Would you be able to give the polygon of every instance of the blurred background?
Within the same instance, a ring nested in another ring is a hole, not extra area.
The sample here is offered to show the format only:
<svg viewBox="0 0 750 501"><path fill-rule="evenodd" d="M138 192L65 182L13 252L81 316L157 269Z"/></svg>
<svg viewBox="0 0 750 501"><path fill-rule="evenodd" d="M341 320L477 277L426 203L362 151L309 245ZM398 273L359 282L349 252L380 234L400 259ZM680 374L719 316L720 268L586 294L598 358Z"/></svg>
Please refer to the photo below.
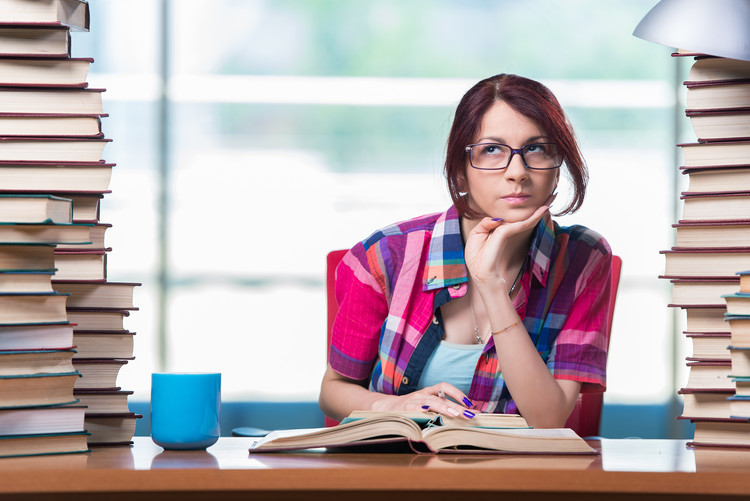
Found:
<svg viewBox="0 0 750 501"><path fill-rule="evenodd" d="M693 435L676 417L682 410L677 391L687 379L681 312L669 309L670 285L659 279L664 263L659 251L671 247L681 188L678 143L695 140L684 112L684 81L690 62L670 56L672 50L632 37L632 31L657 0L213 0L91 0L91 32L73 34L73 56L95 57L89 86L106 88L104 131L114 141L105 148L104 159L117 164L101 213L101 221L114 224L107 234L109 281L141 281L134 300L141 309L126 319L126 327L136 332L136 359L123 367L117 383L133 392L131 410L144 414L135 434L147 434L150 374L157 371L220 371L223 377L224 435L237 425L272 428L322 425L317 396L326 361L325 255L329 250L350 247L379 227L450 206L441 171L446 140L457 101L478 80L501 72L516 73L542 81L556 93L576 129L591 175L589 194L581 211L558 222L583 224L603 233L624 263L612 334L602 432L605 437L681 438ZM565 205L567 187L563 182L559 208Z"/></svg>

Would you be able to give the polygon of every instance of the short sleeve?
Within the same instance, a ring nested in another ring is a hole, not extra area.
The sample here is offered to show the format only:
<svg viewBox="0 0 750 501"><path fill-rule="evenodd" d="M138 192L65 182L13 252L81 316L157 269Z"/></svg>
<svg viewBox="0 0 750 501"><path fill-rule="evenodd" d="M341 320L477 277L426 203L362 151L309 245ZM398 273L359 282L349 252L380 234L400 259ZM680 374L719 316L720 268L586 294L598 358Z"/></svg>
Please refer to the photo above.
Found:
<svg viewBox="0 0 750 501"><path fill-rule="evenodd" d="M368 254L362 245L358 244L345 255L336 270L336 278L335 293L339 308L334 321L329 352L329 364L335 371L348 378L359 380L367 379L370 375L378 354L380 331L387 314L387 302L382 285L383 280L376 268L368 262Z"/></svg>

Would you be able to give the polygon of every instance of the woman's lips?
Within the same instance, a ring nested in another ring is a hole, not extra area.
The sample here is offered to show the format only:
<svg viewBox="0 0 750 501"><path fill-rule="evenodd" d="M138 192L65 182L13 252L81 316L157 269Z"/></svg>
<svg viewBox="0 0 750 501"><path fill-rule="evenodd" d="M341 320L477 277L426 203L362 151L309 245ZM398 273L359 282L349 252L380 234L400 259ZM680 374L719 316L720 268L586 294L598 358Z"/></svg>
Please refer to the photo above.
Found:
<svg viewBox="0 0 750 501"><path fill-rule="evenodd" d="M520 194L513 194L501 198L506 202L512 205L522 204L528 199L530 198L530 195Z"/></svg>

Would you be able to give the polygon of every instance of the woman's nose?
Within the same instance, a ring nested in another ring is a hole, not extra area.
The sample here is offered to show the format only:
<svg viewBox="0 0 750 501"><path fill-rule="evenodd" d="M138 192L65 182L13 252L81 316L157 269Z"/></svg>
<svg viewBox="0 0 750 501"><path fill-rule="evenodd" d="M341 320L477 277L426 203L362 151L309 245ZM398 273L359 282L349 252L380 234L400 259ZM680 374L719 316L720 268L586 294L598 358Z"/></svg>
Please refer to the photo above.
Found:
<svg viewBox="0 0 750 501"><path fill-rule="evenodd" d="M519 181L528 178L528 170L525 165L522 155L519 153L515 153L512 157L510 162L505 172L505 176L510 179L515 181Z"/></svg>

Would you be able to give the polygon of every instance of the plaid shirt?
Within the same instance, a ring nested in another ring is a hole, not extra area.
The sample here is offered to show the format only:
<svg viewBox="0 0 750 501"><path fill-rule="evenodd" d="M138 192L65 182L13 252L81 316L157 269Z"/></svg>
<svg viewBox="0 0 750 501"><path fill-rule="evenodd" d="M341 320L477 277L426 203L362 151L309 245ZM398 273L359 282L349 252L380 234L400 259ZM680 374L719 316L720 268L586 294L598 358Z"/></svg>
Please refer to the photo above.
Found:
<svg viewBox="0 0 750 501"><path fill-rule="evenodd" d="M386 227L355 246L345 255L337 269L336 295L340 308L334 323L329 358L330 366L342 375L357 380L370 379L370 390L390 394L404 394L415 390L425 364L440 341L442 330L439 306L466 293L468 280L458 213L452 206L447 212L423 216ZM539 353L555 378L582 382L582 391L604 391L606 384L607 337L611 288L611 248L600 235L582 226L560 227L547 213L536 228L514 305ZM517 409L499 373L497 353L491 336L477 364L468 396L480 411L516 413Z"/></svg>

